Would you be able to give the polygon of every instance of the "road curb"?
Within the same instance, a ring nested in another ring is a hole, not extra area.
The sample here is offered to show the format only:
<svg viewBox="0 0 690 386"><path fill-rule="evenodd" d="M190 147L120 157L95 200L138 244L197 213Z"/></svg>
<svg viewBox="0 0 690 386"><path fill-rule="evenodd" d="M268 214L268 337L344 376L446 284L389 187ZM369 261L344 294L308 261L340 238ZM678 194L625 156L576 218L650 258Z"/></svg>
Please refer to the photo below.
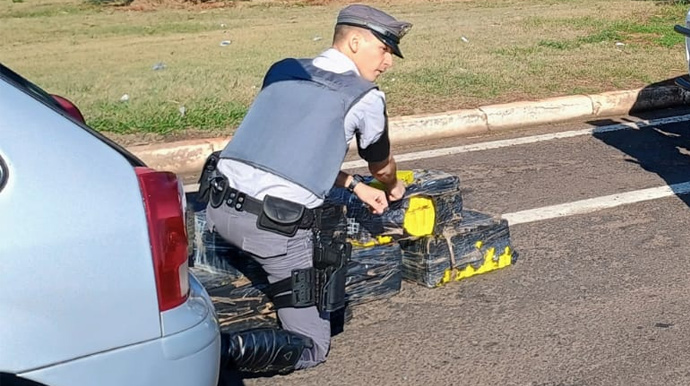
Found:
<svg viewBox="0 0 690 386"><path fill-rule="evenodd" d="M391 142L406 142L423 139L479 135L485 133L512 130L543 124L566 122L571 120L602 117L625 114L632 112L676 106L690 102L690 94L677 86L660 86L628 90L607 92L593 95L578 95L492 105L435 114L394 117L389 120ZM130 147L127 149L148 164L150 167L182 173L191 172L200 170L206 157L212 152L223 148L232 137L192 140Z"/></svg>

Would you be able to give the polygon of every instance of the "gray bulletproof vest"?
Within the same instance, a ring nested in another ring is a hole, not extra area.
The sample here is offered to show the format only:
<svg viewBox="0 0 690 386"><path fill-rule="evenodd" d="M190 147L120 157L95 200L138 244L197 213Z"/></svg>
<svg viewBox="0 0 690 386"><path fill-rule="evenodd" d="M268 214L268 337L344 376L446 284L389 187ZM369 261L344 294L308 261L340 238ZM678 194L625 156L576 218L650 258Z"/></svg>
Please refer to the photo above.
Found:
<svg viewBox="0 0 690 386"><path fill-rule="evenodd" d="M366 81L353 72L339 74L322 70L314 66L311 59L286 59L274 64L266 75L262 89L228 145L221 153L221 157L240 161L282 177L305 188L320 198L324 198L334 183L347 151L344 129L344 118L352 106L369 91L377 87L374 83Z"/></svg>

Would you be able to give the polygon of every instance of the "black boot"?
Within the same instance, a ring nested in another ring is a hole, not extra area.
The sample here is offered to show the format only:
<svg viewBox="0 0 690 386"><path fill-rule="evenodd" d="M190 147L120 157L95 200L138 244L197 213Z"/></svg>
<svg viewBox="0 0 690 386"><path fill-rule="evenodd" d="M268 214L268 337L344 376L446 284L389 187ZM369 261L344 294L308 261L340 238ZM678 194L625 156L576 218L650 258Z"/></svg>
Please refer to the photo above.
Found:
<svg viewBox="0 0 690 386"><path fill-rule="evenodd" d="M262 373L287 373L294 370L305 348L314 347L311 339L302 335L285 330L268 328L258 328L240 332L222 333L222 342L221 353L223 366L229 366L243 372Z"/></svg>

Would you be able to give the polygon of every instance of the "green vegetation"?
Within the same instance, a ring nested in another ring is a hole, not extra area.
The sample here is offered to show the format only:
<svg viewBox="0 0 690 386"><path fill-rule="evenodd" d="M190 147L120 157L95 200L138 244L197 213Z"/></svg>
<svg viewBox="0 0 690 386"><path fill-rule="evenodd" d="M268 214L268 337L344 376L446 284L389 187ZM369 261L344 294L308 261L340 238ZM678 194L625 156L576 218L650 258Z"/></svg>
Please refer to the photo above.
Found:
<svg viewBox="0 0 690 386"><path fill-rule="evenodd" d="M79 105L91 126L126 143L139 136L161 140L182 136L213 136L229 134L238 125L259 89L265 70L275 61L287 56L312 57L329 46L334 18L342 4L331 4L327 1L260 2L193 2L182 0L107 0L15 0L0 3L0 61L54 93L65 95ZM406 59L396 60L394 68L380 78L380 87L387 93L390 116L430 113L490 104L579 93L591 93L640 87L682 75L686 70L682 36L673 31L673 24L683 24L688 8L687 1L571 0L489 0L441 1L402 0L379 4L396 16L414 23L414 28L401 44Z"/></svg>

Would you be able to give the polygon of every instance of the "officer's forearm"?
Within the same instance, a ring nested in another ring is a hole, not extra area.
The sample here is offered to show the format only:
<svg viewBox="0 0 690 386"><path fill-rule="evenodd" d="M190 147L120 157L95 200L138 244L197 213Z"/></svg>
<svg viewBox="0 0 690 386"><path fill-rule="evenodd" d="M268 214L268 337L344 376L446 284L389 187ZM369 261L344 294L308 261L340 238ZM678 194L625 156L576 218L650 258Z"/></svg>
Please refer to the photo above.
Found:
<svg viewBox="0 0 690 386"><path fill-rule="evenodd" d="M397 166L395 161L392 155L390 155L387 160L381 162L371 163L368 164L370 172L372 173L372 176L385 185L388 191L389 190L396 186L397 178Z"/></svg>
<svg viewBox="0 0 690 386"><path fill-rule="evenodd" d="M343 187L343 188L348 186L352 179L352 176L342 171L339 171L337 178L336 176L335 186L339 187Z"/></svg>

